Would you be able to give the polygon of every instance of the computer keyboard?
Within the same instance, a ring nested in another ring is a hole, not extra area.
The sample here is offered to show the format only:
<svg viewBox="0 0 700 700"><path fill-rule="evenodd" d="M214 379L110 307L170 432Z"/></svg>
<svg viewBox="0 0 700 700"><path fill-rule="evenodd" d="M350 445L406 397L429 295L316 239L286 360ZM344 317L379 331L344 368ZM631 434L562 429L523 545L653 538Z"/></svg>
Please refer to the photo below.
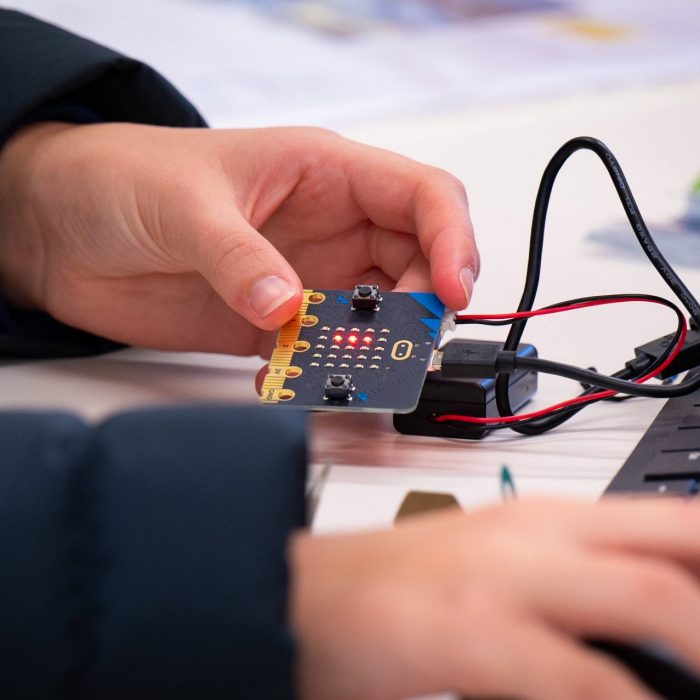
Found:
<svg viewBox="0 0 700 700"><path fill-rule="evenodd" d="M686 496L697 494L700 481L700 390L688 395L668 400L607 488L605 494L641 493ZM700 678L673 657L650 648L638 648L604 642L600 648L625 664L662 697L671 700L686 700L690 698L700 698ZM698 377L700 370L694 370L687 378Z"/></svg>
<svg viewBox="0 0 700 700"><path fill-rule="evenodd" d="M700 484L700 390L686 396L669 399L661 410L608 487L605 494L636 493L680 495L696 495ZM688 375L688 379L699 376L700 370L695 370Z"/></svg>

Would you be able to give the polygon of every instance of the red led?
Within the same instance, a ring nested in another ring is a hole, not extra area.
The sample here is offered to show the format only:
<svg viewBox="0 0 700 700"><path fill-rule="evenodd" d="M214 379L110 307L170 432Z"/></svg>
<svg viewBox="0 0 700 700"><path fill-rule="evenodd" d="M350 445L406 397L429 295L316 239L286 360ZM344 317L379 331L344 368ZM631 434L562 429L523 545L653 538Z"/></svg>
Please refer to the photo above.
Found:
<svg viewBox="0 0 700 700"><path fill-rule="evenodd" d="M352 344L357 343L358 339L358 336L353 334L353 335L348 336L348 342Z"/></svg>
<svg viewBox="0 0 700 700"><path fill-rule="evenodd" d="M337 344L338 344L343 340L343 336L339 334L337 334L333 336L333 341Z"/></svg>
<svg viewBox="0 0 700 700"><path fill-rule="evenodd" d="M368 335L363 337L363 343L367 345L371 343L372 339L372 337Z"/></svg>

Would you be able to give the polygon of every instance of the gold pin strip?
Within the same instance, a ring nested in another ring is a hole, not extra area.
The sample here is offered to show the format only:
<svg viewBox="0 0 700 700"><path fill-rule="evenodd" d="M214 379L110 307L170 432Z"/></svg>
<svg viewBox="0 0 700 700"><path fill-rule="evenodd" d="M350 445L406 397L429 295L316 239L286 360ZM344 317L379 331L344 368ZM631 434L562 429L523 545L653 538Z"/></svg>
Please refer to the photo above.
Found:
<svg viewBox="0 0 700 700"><path fill-rule="evenodd" d="M269 362L268 372L263 382L260 398L262 403L278 403L280 400L278 396L280 390L284 388L285 378L284 369L292 365L295 352L293 347L298 340L302 326L301 318L306 315L309 304L309 297L315 290L304 290L301 304L295 317L285 324L280 330L278 334L277 344Z"/></svg>

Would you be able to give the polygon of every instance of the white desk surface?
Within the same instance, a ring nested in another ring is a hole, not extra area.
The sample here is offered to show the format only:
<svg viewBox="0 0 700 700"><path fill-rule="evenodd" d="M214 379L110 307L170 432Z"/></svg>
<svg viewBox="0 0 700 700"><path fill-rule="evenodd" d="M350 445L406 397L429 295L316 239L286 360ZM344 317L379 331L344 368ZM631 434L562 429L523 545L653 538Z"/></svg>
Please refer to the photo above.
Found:
<svg viewBox="0 0 700 700"><path fill-rule="evenodd" d="M522 289L532 207L541 172L552 153L569 137L585 134L602 138L618 156L647 222L664 221L680 216L689 185L700 173L700 80L648 88L589 94L527 104L473 109L438 115L355 125L344 134L438 165L458 175L468 187L482 260L482 272L471 309L476 312L501 312L515 309ZM390 523L404 494L411 489L452 491L466 507L497 500L499 466L509 464L521 493L546 492L597 498L663 404L650 399L637 399L621 404L602 403L589 407L559 429L543 436L528 439L503 430L479 442L403 436L393 431L389 416L321 414L312 417L312 463L330 465L314 527L323 531ZM133 406L208 401L255 401L253 378L261 360L198 354L177 354L131 349L96 358L9 364L0 367L0 406L4 408L58 408L74 410L94 420ZM584 239L592 229L622 219L623 213L603 167L592 154L577 154L565 167L554 190L537 305L590 294L621 292L670 293L640 253L637 260L620 259ZM612 372L620 368L636 346L673 329L674 320L668 311L639 304L570 313L530 322L525 339L536 345L541 356ZM543 377L533 409L574 395L579 387L565 380ZM678 267L688 286L700 294L700 268ZM502 337L502 328L469 330L471 337Z"/></svg>

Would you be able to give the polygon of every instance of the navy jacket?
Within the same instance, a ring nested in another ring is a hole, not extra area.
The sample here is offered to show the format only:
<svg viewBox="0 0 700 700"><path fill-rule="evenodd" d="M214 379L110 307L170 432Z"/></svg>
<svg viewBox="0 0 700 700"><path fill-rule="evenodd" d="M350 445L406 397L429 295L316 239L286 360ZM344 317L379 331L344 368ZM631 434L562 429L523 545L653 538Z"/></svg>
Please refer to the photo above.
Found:
<svg viewBox="0 0 700 700"><path fill-rule="evenodd" d="M289 531L304 524L305 440L303 417L293 412L264 411L256 407L194 407L131 412L91 427L72 414L0 412L0 696L4 698L284 698L293 696L293 642L286 623L287 573L285 550ZM125 121L196 127L205 126L199 114L167 81L143 64L20 13L0 9L0 133L5 138L24 124L46 118L78 122ZM14 309L0 300L0 354L18 356L64 356L108 351L114 344L58 323L43 314Z"/></svg>

